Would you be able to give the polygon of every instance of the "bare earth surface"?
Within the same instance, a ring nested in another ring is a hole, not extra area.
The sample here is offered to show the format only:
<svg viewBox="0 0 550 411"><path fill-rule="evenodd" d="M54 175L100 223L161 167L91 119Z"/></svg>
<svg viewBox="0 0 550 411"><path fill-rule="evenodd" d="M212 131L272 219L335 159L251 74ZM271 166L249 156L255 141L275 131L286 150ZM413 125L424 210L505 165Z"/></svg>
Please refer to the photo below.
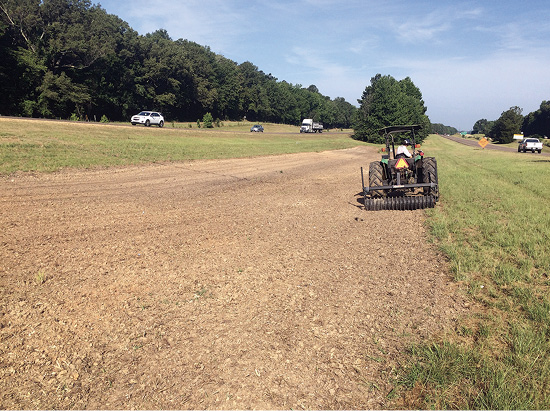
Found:
<svg viewBox="0 0 550 411"><path fill-rule="evenodd" d="M466 306L448 277L447 263L426 240L424 210L367 212L359 208L355 194L361 189L360 167L379 157L372 149L363 147L346 150L268 157L147 166L93 171L69 171L46 175L17 175L0 179L0 408L158 409L289 409L382 408L387 406L393 372L407 344L438 333L461 315Z"/></svg>

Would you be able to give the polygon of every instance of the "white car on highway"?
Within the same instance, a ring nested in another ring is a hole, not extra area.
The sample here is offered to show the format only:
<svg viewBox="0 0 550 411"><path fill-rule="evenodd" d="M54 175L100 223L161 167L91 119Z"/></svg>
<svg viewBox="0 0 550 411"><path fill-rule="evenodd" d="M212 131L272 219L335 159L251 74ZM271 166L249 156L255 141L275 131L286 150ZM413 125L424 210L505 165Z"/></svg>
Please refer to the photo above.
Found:
<svg viewBox="0 0 550 411"><path fill-rule="evenodd" d="M139 124L143 124L146 126L157 125L162 128L164 124L164 118L160 113L152 111L143 111L138 114L131 117L131 123L133 125Z"/></svg>

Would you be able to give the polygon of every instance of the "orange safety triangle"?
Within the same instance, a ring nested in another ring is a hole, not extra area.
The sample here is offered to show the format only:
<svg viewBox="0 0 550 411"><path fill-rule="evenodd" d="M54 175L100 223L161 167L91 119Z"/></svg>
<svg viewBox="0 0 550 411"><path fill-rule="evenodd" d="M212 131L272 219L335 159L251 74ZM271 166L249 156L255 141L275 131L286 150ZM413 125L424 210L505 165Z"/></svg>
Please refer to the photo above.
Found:
<svg viewBox="0 0 550 411"><path fill-rule="evenodd" d="M408 164L406 160L404 158L400 158L396 164L395 167L397 169L408 168Z"/></svg>

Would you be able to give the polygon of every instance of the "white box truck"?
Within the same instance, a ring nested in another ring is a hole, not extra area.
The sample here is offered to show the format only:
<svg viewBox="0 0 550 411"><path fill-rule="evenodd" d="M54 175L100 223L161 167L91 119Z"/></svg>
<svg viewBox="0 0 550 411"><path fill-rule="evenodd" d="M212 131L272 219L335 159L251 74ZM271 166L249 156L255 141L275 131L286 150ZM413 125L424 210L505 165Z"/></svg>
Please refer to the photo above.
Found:
<svg viewBox="0 0 550 411"><path fill-rule="evenodd" d="M300 128L300 133L312 133L317 132L322 133L323 129L323 124L318 122L314 122L313 119L304 119Z"/></svg>

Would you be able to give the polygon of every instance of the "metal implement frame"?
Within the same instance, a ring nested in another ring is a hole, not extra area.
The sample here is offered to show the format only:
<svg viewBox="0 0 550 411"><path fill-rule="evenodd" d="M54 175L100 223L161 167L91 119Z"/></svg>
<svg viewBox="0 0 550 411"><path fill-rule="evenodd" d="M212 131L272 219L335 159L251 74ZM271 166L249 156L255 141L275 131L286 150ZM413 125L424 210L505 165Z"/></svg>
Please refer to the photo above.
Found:
<svg viewBox="0 0 550 411"><path fill-rule="evenodd" d="M416 188L429 187L433 188L437 187L437 183L419 183L399 185L391 185L370 187L364 185L364 174L363 167L361 167L361 175L363 188L363 192L366 194L371 190L388 190L395 189L412 188Z"/></svg>

